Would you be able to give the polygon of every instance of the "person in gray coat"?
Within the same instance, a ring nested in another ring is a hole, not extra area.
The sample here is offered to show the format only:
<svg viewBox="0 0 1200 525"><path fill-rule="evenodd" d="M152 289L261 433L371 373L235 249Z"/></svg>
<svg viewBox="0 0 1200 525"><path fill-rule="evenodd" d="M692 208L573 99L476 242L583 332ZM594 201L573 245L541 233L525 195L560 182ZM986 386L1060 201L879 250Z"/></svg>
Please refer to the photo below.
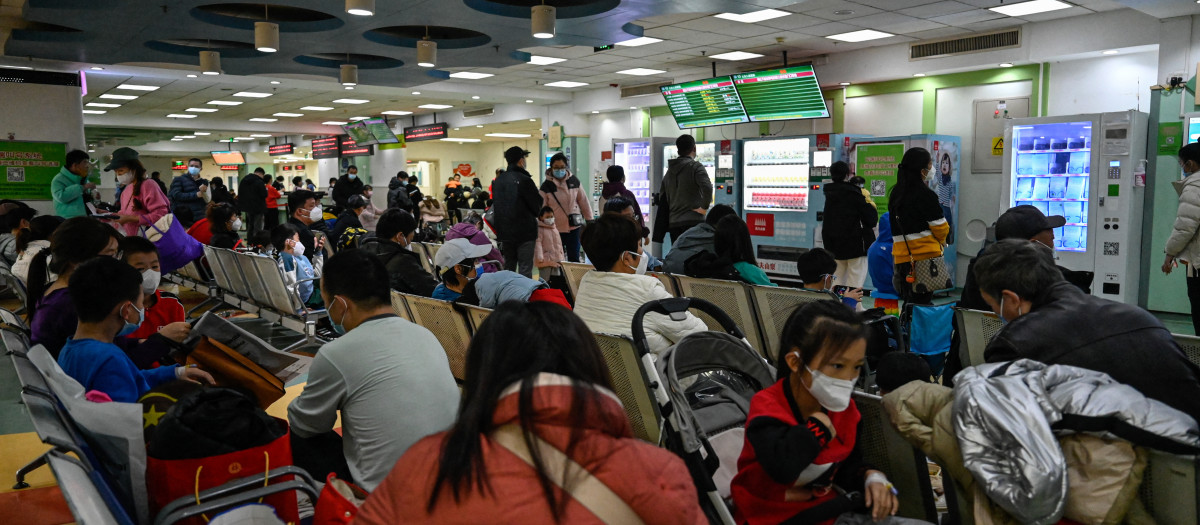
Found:
<svg viewBox="0 0 1200 525"><path fill-rule="evenodd" d="M671 248L663 259L663 271L672 274L685 275L685 264L687 260L702 252L711 252L715 257L715 225L723 218L727 216L737 216L736 211L730 206L722 204L712 206L703 222L689 229L676 239L673 236Z"/></svg>
<svg viewBox="0 0 1200 525"><path fill-rule="evenodd" d="M679 157L670 160L659 191L660 199L665 198L669 209L669 217L666 229L674 244L689 229L703 222L707 211L713 199L713 183L704 165L695 159L696 151L696 142L693 136L684 134L675 139ZM661 239L656 231L656 241ZM656 230L661 226L656 223Z"/></svg>

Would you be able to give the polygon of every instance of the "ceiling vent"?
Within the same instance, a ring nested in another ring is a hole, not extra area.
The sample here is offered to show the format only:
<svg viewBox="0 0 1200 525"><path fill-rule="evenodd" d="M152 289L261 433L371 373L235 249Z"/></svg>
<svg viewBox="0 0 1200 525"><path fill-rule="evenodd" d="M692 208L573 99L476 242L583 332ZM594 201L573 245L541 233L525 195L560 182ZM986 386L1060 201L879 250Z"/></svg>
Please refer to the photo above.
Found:
<svg viewBox="0 0 1200 525"><path fill-rule="evenodd" d="M483 117L492 116L494 113L494 107L490 107L488 108L474 110L464 111L463 114L464 118Z"/></svg>
<svg viewBox="0 0 1200 525"><path fill-rule="evenodd" d="M660 85L656 83L637 86L622 87L620 91L620 97L623 98L661 94Z"/></svg>
<svg viewBox="0 0 1200 525"><path fill-rule="evenodd" d="M1020 47L1020 28L1002 31L966 37L922 42L910 45L910 60L917 60L953 56L1002 49Z"/></svg>

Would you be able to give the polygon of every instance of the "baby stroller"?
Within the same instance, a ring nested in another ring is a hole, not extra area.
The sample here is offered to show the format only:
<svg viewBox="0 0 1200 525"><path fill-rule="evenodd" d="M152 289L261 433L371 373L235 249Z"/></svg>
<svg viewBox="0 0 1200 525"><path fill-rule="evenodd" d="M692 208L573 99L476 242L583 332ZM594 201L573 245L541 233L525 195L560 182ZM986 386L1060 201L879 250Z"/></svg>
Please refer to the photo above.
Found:
<svg viewBox="0 0 1200 525"><path fill-rule="evenodd" d="M702 507L711 523L732 525L734 521L726 501L730 494L730 483L737 470L736 464L744 443L745 427L751 399L756 393L774 383L775 371L751 346L734 321L718 307L705 300L684 297L647 302L634 315L632 325L633 339L665 422L663 433L665 447L683 458L696 485ZM695 308L710 315L726 332L701 332L688 335L656 358L651 354L643 326L644 315L651 312L679 318L691 308Z"/></svg>

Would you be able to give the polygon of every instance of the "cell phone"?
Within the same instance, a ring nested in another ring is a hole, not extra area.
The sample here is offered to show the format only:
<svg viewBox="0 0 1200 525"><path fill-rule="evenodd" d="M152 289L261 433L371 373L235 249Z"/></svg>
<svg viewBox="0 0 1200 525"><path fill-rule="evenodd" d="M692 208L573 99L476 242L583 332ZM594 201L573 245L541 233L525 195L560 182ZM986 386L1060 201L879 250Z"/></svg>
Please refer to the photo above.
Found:
<svg viewBox="0 0 1200 525"><path fill-rule="evenodd" d="M831 291L840 297L844 297L847 291L851 290L851 288L845 285L835 285ZM862 289L863 297L870 297L870 290Z"/></svg>

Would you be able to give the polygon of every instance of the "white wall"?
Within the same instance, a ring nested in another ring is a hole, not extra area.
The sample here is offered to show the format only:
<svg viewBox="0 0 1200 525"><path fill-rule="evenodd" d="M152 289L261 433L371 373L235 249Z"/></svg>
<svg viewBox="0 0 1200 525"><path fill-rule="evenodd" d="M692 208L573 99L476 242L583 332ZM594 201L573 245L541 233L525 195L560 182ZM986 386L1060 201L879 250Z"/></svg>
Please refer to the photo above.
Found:
<svg viewBox="0 0 1200 525"><path fill-rule="evenodd" d="M1132 54L1122 54L1070 61L1058 61L1051 63L1048 99L1048 115L1068 115L1084 113L1125 111L1136 108L1147 113L1150 109L1150 99L1149 86L1157 85L1158 52L1145 52Z"/></svg>
<svg viewBox="0 0 1200 525"><path fill-rule="evenodd" d="M407 162L428 161L436 161L438 172L419 181L419 185L424 193L441 197L443 187L451 175L458 161L468 161L473 163L475 171L484 187L488 187L494 178L496 169L508 167L502 153L511 146L519 146L531 152L528 161L532 168L530 172L540 183L540 178L537 170L540 141L533 139L493 141L477 143L458 143L439 141L422 141L408 144L405 155ZM468 180L463 182L469 185L472 181Z"/></svg>
<svg viewBox="0 0 1200 525"><path fill-rule="evenodd" d="M906 92L902 93L850 98L845 101L844 132L850 134L863 134L882 136L916 134L921 132L923 92Z"/></svg>
<svg viewBox="0 0 1200 525"><path fill-rule="evenodd" d="M0 86L0 100L8 101L0 112L0 140L13 140L22 141L65 142L67 151L86 148L83 127L81 94L78 87L2 82ZM53 200L28 202L40 213L54 213ZM106 185L112 188L116 183L110 178ZM61 162L63 159L46 159Z"/></svg>

